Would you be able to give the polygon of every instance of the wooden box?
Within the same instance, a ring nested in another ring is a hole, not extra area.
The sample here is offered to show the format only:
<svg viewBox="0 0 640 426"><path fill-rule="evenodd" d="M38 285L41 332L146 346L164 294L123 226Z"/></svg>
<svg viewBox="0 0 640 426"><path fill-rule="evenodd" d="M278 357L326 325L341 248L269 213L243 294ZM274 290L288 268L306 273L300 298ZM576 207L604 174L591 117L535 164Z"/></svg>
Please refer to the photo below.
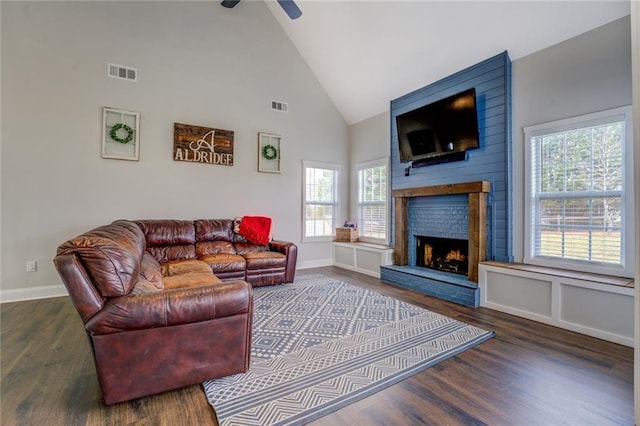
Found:
<svg viewBox="0 0 640 426"><path fill-rule="evenodd" d="M358 242L358 230L350 227L337 227L336 230L336 235L335 242Z"/></svg>

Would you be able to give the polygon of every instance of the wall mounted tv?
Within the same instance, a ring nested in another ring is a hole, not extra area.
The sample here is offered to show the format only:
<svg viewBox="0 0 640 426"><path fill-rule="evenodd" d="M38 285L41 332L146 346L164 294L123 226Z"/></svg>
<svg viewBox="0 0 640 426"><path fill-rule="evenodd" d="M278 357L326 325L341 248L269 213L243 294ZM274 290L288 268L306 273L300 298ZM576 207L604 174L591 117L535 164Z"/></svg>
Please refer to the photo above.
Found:
<svg viewBox="0 0 640 426"><path fill-rule="evenodd" d="M400 159L402 163L411 162L413 167L444 162L462 160L466 159L466 151L479 148L479 137L476 104L475 87L462 92L397 116L396 121Z"/></svg>

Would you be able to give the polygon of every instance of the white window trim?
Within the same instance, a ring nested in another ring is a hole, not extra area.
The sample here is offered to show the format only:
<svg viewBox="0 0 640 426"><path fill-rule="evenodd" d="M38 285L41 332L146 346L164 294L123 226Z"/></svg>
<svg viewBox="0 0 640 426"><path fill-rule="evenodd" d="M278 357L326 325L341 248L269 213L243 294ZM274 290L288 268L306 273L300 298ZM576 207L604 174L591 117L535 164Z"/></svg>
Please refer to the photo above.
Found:
<svg viewBox="0 0 640 426"><path fill-rule="evenodd" d="M302 160L302 207L301 211L302 223L302 242L318 242L333 241L335 234L335 229L337 222L337 215L339 211L339 194L340 164ZM306 236L306 207L307 203L306 198L306 168L317 168L334 170L336 173L336 177L334 199L335 199L333 217L333 235L327 236Z"/></svg>
<svg viewBox="0 0 640 426"><path fill-rule="evenodd" d="M527 127L524 128L524 189L524 263L529 264L617 276L634 277L634 257L633 252L635 231L634 226L634 196L633 137L632 106L626 106ZM575 128L588 127L591 121L596 123L613 116L623 116L625 123L625 137L624 150L625 160L624 191L622 199L624 205L625 225L622 230L623 236L623 262L622 266L575 260L536 257L532 256L531 215L531 196L532 192L531 175L531 138L541 133L549 133L565 131Z"/></svg>
<svg viewBox="0 0 640 426"><path fill-rule="evenodd" d="M385 238L382 239L369 237L359 236L359 241L377 244L388 245L390 238L390 185L390 165L389 158L385 157L356 164L357 196L357 216L359 221L361 217L361 205L359 196L360 186L359 176L362 169L384 166L386 167L387 190L386 199L386 216L387 220L385 234Z"/></svg>

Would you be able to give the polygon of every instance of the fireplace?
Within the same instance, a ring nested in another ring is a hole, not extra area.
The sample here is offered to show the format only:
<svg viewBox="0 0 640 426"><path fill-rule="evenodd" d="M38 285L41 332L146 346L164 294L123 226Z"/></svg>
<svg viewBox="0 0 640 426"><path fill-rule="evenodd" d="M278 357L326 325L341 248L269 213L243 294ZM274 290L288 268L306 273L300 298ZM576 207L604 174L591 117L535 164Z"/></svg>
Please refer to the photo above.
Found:
<svg viewBox="0 0 640 426"><path fill-rule="evenodd" d="M479 181L394 190L394 264L380 266L382 281L421 292L425 294L471 307L478 307L480 302L478 282L478 266L486 257L487 215L487 197L492 185L486 181ZM423 266L417 266L416 258L425 259L424 252L420 255L416 252L417 236L432 236L457 238L463 241L461 249L453 249L457 258L467 257L466 266L461 266L458 259L454 262L451 258L440 262L448 265L449 269L457 269L458 273L442 273ZM463 202L466 213L461 219L457 213L451 215L452 221L445 220L443 225L436 225L437 229L433 229L432 222L437 221L429 219L429 226L423 226L424 222L418 222L421 226L414 226L416 216L430 217L433 212L428 205L422 202L422 197L455 196L467 193L467 202L456 200L463 197L432 198L436 204L448 204L457 210ZM466 232L461 232L457 224L465 221ZM416 207L421 210L416 213ZM412 218L410 222L410 209ZM465 275L464 268L468 271Z"/></svg>
<svg viewBox="0 0 640 426"><path fill-rule="evenodd" d="M408 228L408 215L409 199L417 197L425 197L461 194L468 194L468 278L470 282L478 283L478 263L486 259L486 241L487 225L486 221L487 203L487 195L490 191L491 185L486 181L479 181L454 184L449 184L415 188L399 189L393 191L394 201L395 230L394 265L399 266L408 265L408 241L409 237Z"/></svg>
<svg viewBox="0 0 640 426"><path fill-rule="evenodd" d="M468 240L422 236L416 236L416 266L421 266L437 270L465 275L468 273Z"/></svg>

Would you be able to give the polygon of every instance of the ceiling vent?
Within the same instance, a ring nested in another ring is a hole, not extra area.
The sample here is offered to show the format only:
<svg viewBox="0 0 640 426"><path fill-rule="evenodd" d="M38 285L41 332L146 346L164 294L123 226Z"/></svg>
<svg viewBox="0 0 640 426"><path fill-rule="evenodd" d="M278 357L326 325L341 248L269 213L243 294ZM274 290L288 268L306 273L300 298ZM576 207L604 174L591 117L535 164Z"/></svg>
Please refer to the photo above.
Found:
<svg viewBox="0 0 640 426"><path fill-rule="evenodd" d="M137 81L137 69L109 63L108 66L108 76L110 77L128 80L131 81Z"/></svg>
<svg viewBox="0 0 640 426"><path fill-rule="evenodd" d="M271 109L274 111L282 112L284 113L288 113L288 103L279 101L273 100L271 102Z"/></svg>

